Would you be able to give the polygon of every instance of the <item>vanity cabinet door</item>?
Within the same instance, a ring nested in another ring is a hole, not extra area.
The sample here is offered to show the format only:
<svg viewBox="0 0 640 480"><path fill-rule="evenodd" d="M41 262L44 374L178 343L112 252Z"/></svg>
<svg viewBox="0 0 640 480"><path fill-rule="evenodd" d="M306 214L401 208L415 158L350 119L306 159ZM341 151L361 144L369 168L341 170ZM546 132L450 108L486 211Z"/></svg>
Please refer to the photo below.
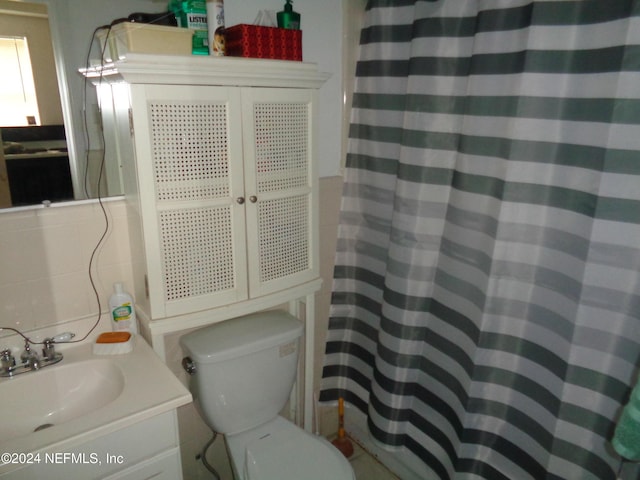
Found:
<svg viewBox="0 0 640 480"><path fill-rule="evenodd" d="M151 318L162 318L206 309L215 306L240 301L248 298L245 242L245 220L242 148L241 102L239 89L224 87L165 85L131 85L132 124L134 133L140 212L144 242Z"/></svg>
<svg viewBox="0 0 640 480"><path fill-rule="evenodd" d="M247 194L247 243L250 297L255 297L286 289L318 277L317 240L317 219L315 214L317 197L317 176L314 171L312 134L313 126L314 91L305 89L248 88L242 90L245 187Z"/></svg>

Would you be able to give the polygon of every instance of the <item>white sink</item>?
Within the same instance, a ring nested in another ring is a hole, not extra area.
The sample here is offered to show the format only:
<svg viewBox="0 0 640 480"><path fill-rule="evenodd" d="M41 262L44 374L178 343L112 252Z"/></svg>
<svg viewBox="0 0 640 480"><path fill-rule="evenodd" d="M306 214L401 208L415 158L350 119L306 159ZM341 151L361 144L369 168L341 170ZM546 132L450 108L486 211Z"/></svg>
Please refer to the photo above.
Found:
<svg viewBox="0 0 640 480"><path fill-rule="evenodd" d="M3 435L5 439L13 439L87 415L107 405L120 396L124 388L124 377L120 368L109 359L89 359L64 365L64 360L57 366L46 367L36 372L23 373L0 384L0 394L4 411L1 415Z"/></svg>
<svg viewBox="0 0 640 480"><path fill-rule="evenodd" d="M79 452L81 448L109 435L137 425L191 402L191 394L140 336L135 336L133 352L117 355L93 355L91 342L76 344L61 344L58 349L65 356L59 364L47 366L36 372L23 373L12 378L0 378L0 453L28 453L45 455L50 452ZM0 461L0 478L44 478L44 476L22 477L21 469L25 465L13 462L4 463L5 455ZM73 477L55 475L51 478L88 478L92 476L107 477L97 473L95 465L86 465L93 468L92 474Z"/></svg>

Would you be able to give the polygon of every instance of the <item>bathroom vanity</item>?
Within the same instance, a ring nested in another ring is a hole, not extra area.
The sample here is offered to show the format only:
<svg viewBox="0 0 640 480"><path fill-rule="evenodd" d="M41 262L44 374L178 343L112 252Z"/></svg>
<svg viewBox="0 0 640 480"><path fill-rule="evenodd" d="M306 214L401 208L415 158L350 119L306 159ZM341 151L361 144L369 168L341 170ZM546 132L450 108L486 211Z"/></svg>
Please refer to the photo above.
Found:
<svg viewBox="0 0 640 480"><path fill-rule="evenodd" d="M64 357L60 363L10 378L0 378L0 397L3 401L3 408L0 412L2 435L0 442L0 478L4 480L46 479L160 479L173 480L182 478L176 409L191 402L191 395L141 337L136 337L133 351L127 354L115 355L94 355L90 342L62 350Z"/></svg>
<svg viewBox="0 0 640 480"><path fill-rule="evenodd" d="M304 383L305 427L311 428L314 296L320 288L318 233L318 185L314 129L317 106L317 91L329 76L318 72L315 64L291 61L129 54L123 59L84 71L97 87L107 145L113 146L107 154L119 163L129 212L136 301L142 330L158 354L165 359L164 336L286 304L292 314L306 322Z"/></svg>

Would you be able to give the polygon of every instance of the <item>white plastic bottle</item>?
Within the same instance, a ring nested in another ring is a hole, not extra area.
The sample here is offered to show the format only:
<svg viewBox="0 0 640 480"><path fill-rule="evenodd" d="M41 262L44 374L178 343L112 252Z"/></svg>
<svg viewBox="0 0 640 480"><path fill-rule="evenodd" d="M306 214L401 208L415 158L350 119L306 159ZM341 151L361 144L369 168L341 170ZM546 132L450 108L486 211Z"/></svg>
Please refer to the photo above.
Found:
<svg viewBox="0 0 640 480"><path fill-rule="evenodd" d="M206 3L207 14L208 32L209 54L213 56L225 56L225 38L224 7L223 0L207 0Z"/></svg>
<svg viewBox="0 0 640 480"><path fill-rule="evenodd" d="M131 295L125 292L122 283L114 283L114 292L109 299L109 305L112 327L113 331L127 331L133 334L137 334L138 332L134 303Z"/></svg>

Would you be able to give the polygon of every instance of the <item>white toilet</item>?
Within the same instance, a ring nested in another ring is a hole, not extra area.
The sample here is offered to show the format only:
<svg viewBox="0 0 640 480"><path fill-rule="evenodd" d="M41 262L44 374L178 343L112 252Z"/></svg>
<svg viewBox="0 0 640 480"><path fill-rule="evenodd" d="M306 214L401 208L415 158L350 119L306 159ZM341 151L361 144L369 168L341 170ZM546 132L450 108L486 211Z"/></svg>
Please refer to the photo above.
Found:
<svg viewBox="0 0 640 480"><path fill-rule="evenodd" d="M180 342L188 357L183 362L190 375L190 388L202 416L213 430L225 436L236 480L354 480L355 476L350 464L343 455L324 438L310 434L279 415L287 401L296 376L299 340L303 329L299 320L283 311L271 311L251 315L226 321L197 330L182 337Z"/></svg>

